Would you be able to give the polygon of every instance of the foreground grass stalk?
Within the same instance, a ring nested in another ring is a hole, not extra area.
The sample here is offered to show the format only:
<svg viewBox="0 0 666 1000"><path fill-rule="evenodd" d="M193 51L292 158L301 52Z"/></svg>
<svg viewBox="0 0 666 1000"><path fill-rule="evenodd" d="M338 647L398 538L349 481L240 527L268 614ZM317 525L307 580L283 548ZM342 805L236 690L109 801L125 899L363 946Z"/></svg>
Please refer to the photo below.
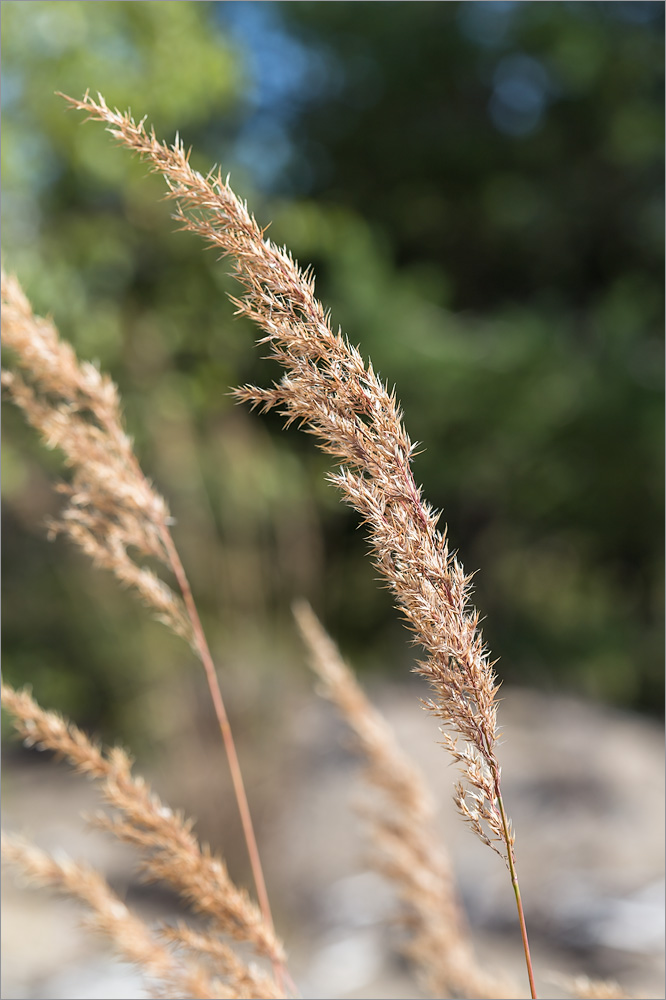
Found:
<svg viewBox="0 0 666 1000"><path fill-rule="evenodd" d="M439 514L425 502L411 472L411 461L415 448L406 431L397 398L341 332L333 333L328 314L315 296L313 274L300 269L287 250L276 247L216 169L205 176L191 167L188 154L179 138L169 147L128 114L109 109L101 95L96 102L87 93L82 101L66 98L70 105L105 123L114 138L149 162L151 169L164 176L182 228L197 233L223 256L231 256L245 296L233 300L239 312L256 322L262 332L261 343L270 344L270 356L286 370L281 380L268 389L249 385L236 390L236 398L267 410L277 406L288 423L297 421L319 439L319 446L341 463L337 473L329 477L367 525L375 563L427 657L416 668L432 687L429 709L445 726L443 742L462 770L463 781L456 784L455 801L462 816L481 840L505 859L516 892L514 838L500 793L500 767L496 756L498 683L479 626L480 616L471 603L471 578L449 548L446 531L438 529ZM520 904L522 941L530 973L531 965Z"/></svg>

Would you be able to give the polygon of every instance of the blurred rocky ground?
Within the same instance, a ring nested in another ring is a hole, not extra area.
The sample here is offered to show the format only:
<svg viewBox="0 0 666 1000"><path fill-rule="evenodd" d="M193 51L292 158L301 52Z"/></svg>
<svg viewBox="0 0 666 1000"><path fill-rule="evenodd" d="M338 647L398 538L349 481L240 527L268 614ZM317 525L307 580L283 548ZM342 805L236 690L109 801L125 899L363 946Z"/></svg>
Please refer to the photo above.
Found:
<svg viewBox="0 0 666 1000"><path fill-rule="evenodd" d="M644 718L569 698L504 688L500 718L506 734L500 750L507 804L516 829L518 861L540 997L567 997L558 977L583 974L619 980L627 996L664 998L664 729ZM344 727L329 705L300 689L285 694L285 706L273 730L251 740L241 724L239 736L276 917L291 956L291 970L304 998L420 998L410 971L396 952L395 902L390 888L367 865L370 846L352 806L364 796L360 770ZM2 886L3 997L7 1000L66 1000L143 997L139 979L131 968L115 960L103 945L80 928L80 913L73 904L21 886L7 873ZM436 726L419 707L420 684L388 685L384 681L371 692L424 772L441 807L438 819L441 838L451 854L481 964L515 979L518 996L527 994L512 893L503 864L461 824L450 799L454 770L436 743ZM129 851L85 827L77 813L98 808L93 787L62 765L10 747L4 758L3 826L23 832L50 850L87 859L102 869L119 893L148 920L171 919L180 914L173 898L140 882ZM233 871L244 867L234 819L222 824L211 807L211 784L222 778L216 733L205 731L173 748L145 772L168 803L198 814L201 836L223 847Z"/></svg>

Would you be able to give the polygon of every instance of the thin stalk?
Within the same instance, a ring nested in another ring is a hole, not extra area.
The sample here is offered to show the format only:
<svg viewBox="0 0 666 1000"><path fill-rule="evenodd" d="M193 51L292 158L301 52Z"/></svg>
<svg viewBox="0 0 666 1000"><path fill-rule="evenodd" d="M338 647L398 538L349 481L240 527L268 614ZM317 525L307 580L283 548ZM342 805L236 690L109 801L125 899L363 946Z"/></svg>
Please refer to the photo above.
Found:
<svg viewBox="0 0 666 1000"><path fill-rule="evenodd" d="M272 931L274 926L268 895L253 824L234 740L213 661L185 571L168 528L161 523L160 534L183 597L192 626L195 643L205 671L210 692L225 748L256 889L258 902L265 921ZM283 989L285 968L277 959L273 959L272 964L278 984Z"/></svg>
<svg viewBox="0 0 666 1000"><path fill-rule="evenodd" d="M234 739L212 657L185 570L166 522L160 518L157 524L160 536L182 596L191 625L194 641L201 661L205 670L208 686L224 745L256 890L258 903L264 920L271 930L275 929L253 823ZM276 958L272 958L272 966L279 989L284 989L285 980L289 982L290 988L295 995L297 991L285 965ZM127 457L139 479L146 479L135 455L132 451ZM102 420L111 437L117 436L117 428L112 421Z"/></svg>
<svg viewBox="0 0 666 1000"><path fill-rule="evenodd" d="M265 921L273 931L274 925L265 881L249 806L233 736L212 657L185 570L166 523L161 518L158 523L159 533L185 604L198 653L205 670L212 701L222 736L229 764L234 791L240 815L259 905ZM128 457L140 479L146 478L133 451ZM117 429L112 422L103 421L106 429L112 436L116 435ZM274 963L274 967L284 971L281 963Z"/></svg>
<svg viewBox="0 0 666 1000"><path fill-rule="evenodd" d="M526 925L513 851L509 829L503 801L498 782L497 775L495 775L497 794L497 800L501 815L507 848L507 855L512 884L514 891L518 913L522 939L532 1000L537 1000L537 996L533 973L531 958Z"/></svg>
<svg viewBox="0 0 666 1000"><path fill-rule="evenodd" d="M485 759L492 772L495 794L500 813L509 869L517 907L522 940L532 1000L538 1000L535 986L528 938L526 924L519 885L511 835L501 792L501 786L500 771L492 751L492 743L487 733L485 725L481 723L478 728L479 737L484 750ZM468 670L469 681L476 692L476 686Z"/></svg>

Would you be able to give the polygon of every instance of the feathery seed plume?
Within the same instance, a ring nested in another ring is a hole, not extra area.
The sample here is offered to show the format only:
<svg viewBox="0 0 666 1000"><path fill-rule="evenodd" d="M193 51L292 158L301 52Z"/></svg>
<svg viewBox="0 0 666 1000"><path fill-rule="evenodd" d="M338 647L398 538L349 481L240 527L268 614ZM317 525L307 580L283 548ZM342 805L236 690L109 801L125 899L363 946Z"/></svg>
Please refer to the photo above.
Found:
<svg viewBox="0 0 666 1000"><path fill-rule="evenodd" d="M169 198L176 202L175 217L184 229L200 234L210 246L234 260L234 273L246 291L243 299L234 299L238 312L257 322L272 357L286 369L281 380L268 389L248 385L236 391L237 398L266 410L277 406L288 424L295 420L318 439L319 446L342 464L330 478L366 523L375 561L417 641L428 654L417 668L432 687L429 709L446 725L445 744L461 768L465 781L457 783L455 798L461 814L481 840L506 858L515 895L532 996L536 996L523 910L515 865L514 838L501 795L501 772L495 750L497 738L497 681L479 626L480 616L470 602L471 578L449 548L445 530L438 529L439 516L424 499L410 469L414 446L406 432L397 398L339 330L334 334L329 317L314 293L314 277L310 271L301 271L286 248L280 249L267 237L217 169L205 176L193 169L181 140L169 147L128 114L110 110L101 94L97 102L86 93L82 101L66 98L70 105L105 123L112 136L149 162L151 170L165 176Z"/></svg>

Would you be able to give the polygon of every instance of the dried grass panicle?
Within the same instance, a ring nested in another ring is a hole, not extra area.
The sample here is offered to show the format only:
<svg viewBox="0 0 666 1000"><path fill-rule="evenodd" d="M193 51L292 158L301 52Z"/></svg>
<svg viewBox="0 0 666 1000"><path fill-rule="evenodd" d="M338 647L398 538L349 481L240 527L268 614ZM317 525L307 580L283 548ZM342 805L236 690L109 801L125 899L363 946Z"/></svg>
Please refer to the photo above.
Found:
<svg viewBox="0 0 666 1000"><path fill-rule="evenodd" d="M169 530L170 517L166 503L143 474L123 427L119 397L115 385L91 364L79 362L71 346L61 340L52 321L35 316L16 278L2 276L2 331L4 344L14 352L18 366L26 373L27 381L15 371L2 372L2 384L50 448L59 447L73 471L72 483L61 488L69 500L59 518L51 523L52 535L62 531L98 565L112 571L123 585L133 588L161 621L189 642L204 668L226 751L260 906L266 923L272 926L272 917L251 816L235 746L214 665L186 574ZM173 572L183 598L177 596L168 584L150 568L139 563L134 554L155 558Z"/></svg>
<svg viewBox="0 0 666 1000"><path fill-rule="evenodd" d="M86 865L69 860L58 860L21 838L2 833L2 861L15 868L29 881L39 886L55 890L84 904L88 912L87 926L101 934L113 944L115 950L123 959L136 965L150 987L161 986L168 989L171 996L213 998L219 995L205 970L195 961L180 962L139 917L132 913L114 892L100 873Z"/></svg>
<svg viewBox="0 0 666 1000"><path fill-rule="evenodd" d="M282 379L268 390L248 385L236 391L237 398L266 409L278 406L288 422L299 421L342 466L331 478L367 524L376 562L416 637L429 656L417 667L434 689L429 707L453 732L446 744L463 770L466 784L458 787L456 798L462 815L485 842L506 852L510 867L513 862L513 837L500 800L500 768L494 751L497 735L496 678L479 629L479 616L470 603L471 579L448 546L446 532L437 529L439 515L424 501L409 466L415 448L405 430L397 398L340 332L333 333L328 315L315 296L312 272L301 271L289 253L269 240L217 169L204 176L190 166L189 156L178 136L172 146L162 143L131 116L109 108L100 94L96 102L87 93L82 101L66 98L70 105L105 123L116 139L148 161L152 170L165 176L169 198L176 201L176 217L184 229L196 232L222 254L234 258L234 273L245 288L245 297L234 301L240 313L254 320L265 334L261 342L270 344L271 356L287 369Z"/></svg>
<svg viewBox="0 0 666 1000"><path fill-rule="evenodd" d="M132 774L132 763L125 751L117 747L104 750L91 742L82 731L56 713L42 709L26 690L17 691L7 684L2 684L2 705L13 717L15 728L29 745L53 751L63 756L80 771L100 782L100 790L106 802L119 812L114 817L97 817L96 822L142 851L142 868L150 879L163 881L179 893L192 909L207 918L212 929L253 947L257 953L279 963L284 962L284 949L258 909L245 892L234 885L223 862L198 842L191 829L192 823L166 806L141 777Z"/></svg>
<svg viewBox="0 0 666 1000"><path fill-rule="evenodd" d="M287 250L272 244L217 169L205 176L193 169L180 138L169 147L128 114L110 109L100 94L97 102L86 93L82 101L66 98L70 105L105 123L115 139L138 154L166 179L169 198L176 202L175 217L184 229L200 234L210 246L234 260L234 273L246 291L243 299L233 299L239 313L257 322L272 357L286 369L282 379L268 390L249 385L235 391L238 399L267 410L277 406L288 424L296 420L318 439L319 446L341 462L340 471L330 477L366 523L376 564L427 658L416 667L433 689L429 707L448 729L444 742L461 768L464 781L457 784L455 799L461 814L481 840L506 859L516 900L532 996L536 995L514 853L514 837L501 795L501 773L495 750L497 738L497 681L479 626L480 616L471 603L471 578L449 548L445 530L438 529L439 514L424 500L410 468L415 447L406 431L397 399L340 331L333 332L328 314L315 296L313 273L301 270Z"/></svg>
<svg viewBox="0 0 666 1000"><path fill-rule="evenodd" d="M171 521L167 505L142 472L136 460L131 441L124 430L117 387L92 364L79 361L71 345L61 339L52 320L35 315L17 279L2 273L2 344L13 352L17 366L24 372L2 370L2 386L50 448L60 448L73 475L70 483L59 488L67 497L66 507L50 525L52 534L65 533L99 566L112 571L123 585L133 588L156 615L178 634L193 643L192 627L182 601L154 571L137 561L137 557L150 557L169 567L170 559L163 538L163 528Z"/></svg>
<svg viewBox="0 0 666 1000"><path fill-rule="evenodd" d="M374 849L370 856L372 865L391 881L406 908L405 919L409 936L405 951L414 963L424 984L433 996L455 995L493 999L516 997L516 988L484 972L480 967L473 950L463 910L458 900L450 861L439 841L434 825L434 809L423 775L401 748L389 723L369 701L354 674L308 604L301 600L293 605L294 615L309 653L310 665L322 682L320 693L334 703L355 735L359 750L367 764L365 775L367 782L381 793L381 802L362 808L369 825Z"/></svg>

